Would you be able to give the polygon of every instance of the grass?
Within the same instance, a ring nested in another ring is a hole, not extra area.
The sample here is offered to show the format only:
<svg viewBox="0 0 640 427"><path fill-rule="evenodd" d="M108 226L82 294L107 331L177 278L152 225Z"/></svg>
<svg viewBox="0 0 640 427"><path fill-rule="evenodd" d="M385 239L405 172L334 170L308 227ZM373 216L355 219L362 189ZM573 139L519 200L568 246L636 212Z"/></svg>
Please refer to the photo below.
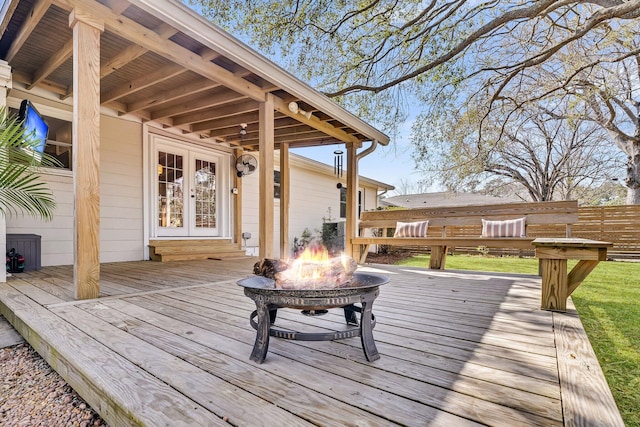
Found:
<svg viewBox="0 0 640 427"><path fill-rule="evenodd" d="M573 300L593 348L602 368L626 426L631 427L640 427L640 263L622 262L601 262L572 295ZM456 255L447 257L446 268L450 269L538 274L538 264L536 259ZM399 262L400 265L424 267L429 265L428 256L415 256ZM570 262L568 268L571 269L575 263Z"/></svg>

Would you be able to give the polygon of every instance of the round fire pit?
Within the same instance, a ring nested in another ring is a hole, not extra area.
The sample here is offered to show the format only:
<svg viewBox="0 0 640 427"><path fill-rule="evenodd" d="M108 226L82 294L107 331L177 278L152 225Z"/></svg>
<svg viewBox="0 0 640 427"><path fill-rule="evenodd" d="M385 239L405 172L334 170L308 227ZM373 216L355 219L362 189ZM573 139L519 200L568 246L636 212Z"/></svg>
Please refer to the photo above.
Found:
<svg viewBox="0 0 640 427"><path fill-rule="evenodd" d="M244 293L255 302L257 309L251 313L250 323L257 332L256 339L250 359L261 364L266 357L270 336L281 338L307 341L334 340L360 336L364 353L368 362L379 359L379 355L373 339L372 330L375 325L375 318L372 313L373 302L379 294L379 286L387 283L389 279L385 276L372 273L354 273L352 281L346 286L329 289L277 289L273 279L257 276L242 279L236 283L244 288ZM331 308L343 308L346 323L355 327L344 330L318 333L299 332L279 329L273 326L275 322L278 308L292 308L314 313L318 313ZM355 313L361 313L359 322ZM353 305L359 302L360 306Z"/></svg>

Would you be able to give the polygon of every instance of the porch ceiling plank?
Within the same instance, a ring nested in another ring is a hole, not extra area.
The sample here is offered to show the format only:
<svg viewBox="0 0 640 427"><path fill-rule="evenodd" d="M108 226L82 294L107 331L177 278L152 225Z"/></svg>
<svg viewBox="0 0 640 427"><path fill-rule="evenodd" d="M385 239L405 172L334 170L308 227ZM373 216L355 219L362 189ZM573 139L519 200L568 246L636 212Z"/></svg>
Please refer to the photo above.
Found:
<svg viewBox="0 0 640 427"><path fill-rule="evenodd" d="M39 83L38 87L46 89L61 96L65 96L68 90L67 87L51 81L45 79ZM24 71L14 70L12 76L13 81L22 83L28 86L32 83L32 76L27 75Z"/></svg>
<svg viewBox="0 0 640 427"><path fill-rule="evenodd" d="M232 126L236 126L240 123L246 123L250 124L254 123L258 123L259 115L257 111L251 112L240 117L235 116L218 118L197 123L194 123L191 127L193 132L211 131L226 128Z"/></svg>
<svg viewBox="0 0 640 427"><path fill-rule="evenodd" d="M248 97L225 89L226 90L206 94L198 98L189 97L183 102L165 107L151 112L151 119L155 120L159 118L171 117L180 114L180 115L208 108L216 107L231 102L240 101Z"/></svg>
<svg viewBox="0 0 640 427"><path fill-rule="evenodd" d="M192 95L196 93L215 88L220 86L220 84L211 80L202 78L193 82L193 83L179 86L169 91L163 90L157 92L152 96L129 103L126 107L127 113L130 113L156 106L179 98L185 96Z"/></svg>
<svg viewBox="0 0 640 427"><path fill-rule="evenodd" d="M164 80L166 80L185 72L184 68L177 64L171 64L158 70L157 70L148 75L139 78L129 82L111 91L107 92L101 94L101 103L107 103L115 100L155 84Z"/></svg>
<svg viewBox="0 0 640 427"><path fill-rule="evenodd" d="M18 33L15 37L13 43L6 56L5 60L10 63L11 63L15 56L20 50L52 4L51 0L37 0L24 22Z"/></svg>
<svg viewBox="0 0 640 427"><path fill-rule="evenodd" d="M274 137L276 143L289 143L293 146L298 146L298 143L307 141L319 141L323 140L327 141L327 144L335 144L340 141L328 136L324 133L319 131L308 131L310 132ZM253 146L258 143L258 138L248 138L240 141L241 147Z"/></svg>
<svg viewBox="0 0 640 427"><path fill-rule="evenodd" d="M122 86L111 91L101 94L101 102L106 103L121 98L179 75L190 71L177 64L170 64L144 76L133 80ZM208 50L201 54L203 58L214 59L218 54L212 50ZM118 111L121 113L127 113L127 111Z"/></svg>
<svg viewBox="0 0 640 427"><path fill-rule="evenodd" d="M73 40L71 37L59 51L54 54L39 68L34 73L31 83L27 85L27 91L38 85L50 75L54 71L70 58L73 53Z"/></svg>
<svg viewBox="0 0 640 427"><path fill-rule="evenodd" d="M55 0L56 4L69 9L79 5L89 8L96 16L104 21L105 28L110 32L114 33L164 57L179 65L211 79L219 82L233 90L257 101L264 101L265 95L261 88L252 84L246 80L235 76L230 72L195 53L173 42L164 39L154 32L130 19L123 16L115 15L110 9L91 0Z"/></svg>
<svg viewBox="0 0 640 427"><path fill-rule="evenodd" d="M308 132L310 133L295 135L290 135L278 137L274 138L276 143L292 143L308 141L315 140L329 140L332 138L328 138L327 135L321 132Z"/></svg>
<svg viewBox="0 0 640 427"><path fill-rule="evenodd" d="M199 112L192 113L174 117L173 120L173 125L177 126L210 120L215 117L221 117L236 116L240 114L252 112L258 110L258 104L253 100L247 100L242 102L223 106ZM242 121L238 121L239 124Z"/></svg>
<svg viewBox="0 0 640 427"><path fill-rule="evenodd" d="M288 106L281 98L275 97L274 105L275 109L280 112L320 131L324 133L340 140L346 143L351 142L358 143L359 139L354 136L347 133L342 130L322 121L316 117L313 116L309 119L302 115L297 113L295 114L289 110Z"/></svg>
<svg viewBox="0 0 640 427"><path fill-rule="evenodd" d="M149 50L136 44L133 44L124 49L101 66L100 77L103 78L116 71L130 62L143 55ZM167 39L177 33L177 30L167 24L163 23L153 30L161 37Z"/></svg>

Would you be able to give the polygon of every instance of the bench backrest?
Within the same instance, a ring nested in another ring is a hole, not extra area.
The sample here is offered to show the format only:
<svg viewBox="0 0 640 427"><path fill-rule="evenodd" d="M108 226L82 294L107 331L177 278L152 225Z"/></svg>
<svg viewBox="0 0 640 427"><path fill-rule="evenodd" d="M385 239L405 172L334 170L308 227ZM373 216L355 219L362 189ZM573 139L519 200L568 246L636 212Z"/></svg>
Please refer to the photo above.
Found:
<svg viewBox="0 0 640 427"><path fill-rule="evenodd" d="M502 220L526 217L526 226L535 224L544 225L564 225L566 237L570 237L570 225L578 222L578 206L577 201L554 201L550 202L510 203L503 204L442 207L372 211L366 211L361 213L359 228L363 230L369 228L395 228L397 221L406 222L429 220L430 235L433 235L434 228L441 231L442 236L447 236L447 226L464 227L473 226L473 228L481 226L481 219Z"/></svg>

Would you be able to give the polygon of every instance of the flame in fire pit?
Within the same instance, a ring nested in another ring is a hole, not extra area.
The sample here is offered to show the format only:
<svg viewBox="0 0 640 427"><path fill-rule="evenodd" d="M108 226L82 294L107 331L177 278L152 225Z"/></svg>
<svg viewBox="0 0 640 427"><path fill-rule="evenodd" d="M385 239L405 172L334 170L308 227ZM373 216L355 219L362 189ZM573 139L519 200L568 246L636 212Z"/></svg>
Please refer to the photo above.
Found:
<svg viewBox="0 0 640 427"><path fill-rule="evenodd" d="M287 262L275 260L264 260L254 265L254 273L274 278L276 283L276 288L287 289L330 289L349 285L358 264L351 258L343 254L337 257L330 257L328 250L322 246L307 248L299 257L291 262Z"/></svg>

